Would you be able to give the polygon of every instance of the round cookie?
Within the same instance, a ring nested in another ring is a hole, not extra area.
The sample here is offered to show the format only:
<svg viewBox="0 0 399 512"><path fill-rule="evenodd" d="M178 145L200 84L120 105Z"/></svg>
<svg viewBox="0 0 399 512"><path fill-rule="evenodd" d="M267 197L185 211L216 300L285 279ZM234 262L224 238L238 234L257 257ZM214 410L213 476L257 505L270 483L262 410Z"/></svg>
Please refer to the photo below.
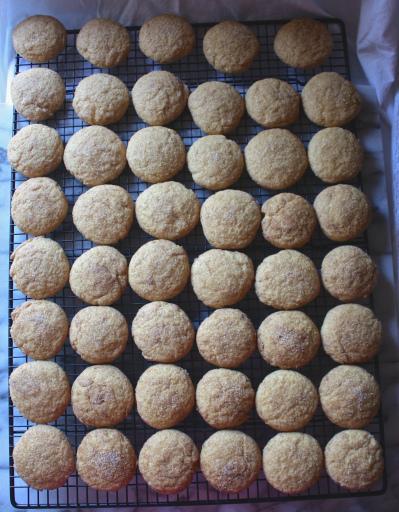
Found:
<svg viewBox="0 0 399 512"><path fill-rule="evenodd" d="M324 457L323 452L317 440L313 437L307 434L298 432L284 432L276 435L269 440L263 451L263 467L266 479L274 488L281 492L288 494L298 494L304 492L315 484L319 479L324 466Z"/></svg>
<svg viewBox="0 0 399 512"><path fill-rule="evenodd" d="M176 131L166 127L158 126L151 126L139 130L133 135L129 141L126 154L129 165L134 175L144 181L151 183L163 182L169 180L182 170L186 161L186 153L183 141L180 136Z"/></svg>
<svg viewBox="0 0 399 512"><path fill-rule="evenodd" d="M9 378L9 391L11 399L14 405L24 417L35 423L48 423L54 421L63 414L70 401L70 386L68 378L63 369L56 363L49 361L31 361L23 364L14 369Z"/></svg>
<svg viewBox="0 0 399 512"><path fill-rule="evenodd" d="M76 44L77 50L81 56L95 66L101 68L117 66L127 59L129 51L130 41L129 32L120 24L110 19L96 18L87 22L80 30L76 39Z"/></svg>
<svg viewBox="0 0 399 512"><path fill-rule="evenodd" d="M213 434L203 443L200 455L200 461L201 469L206 479L216 490L226 493L237 493L249 487L257 478L262 464L262 458L260 450L256 442L249 436L240 431L232 430L221 430Z"/></svg>
<svg viewBox="0 0 399 512"><path fill-rule="evenodd" d="M254 405L255 393L250 380L246 375L238 371L228 369L221 368L208 371L200 380L197 385L196 392L196 402L198 410L203 419L212 427L217 429L232 428L239 426L247 420Z"/></svg>
<svg viewBox="0 0 399 512"><path fill-rule="evenodd" d="M146 300L153 301L167 300L171 299L184 290L190 275L190 266L188 257L184 248L168 240L153 240L141 246L132 257L129 266L129 284L135 293Z"/></svg>
<svg viewBox="0 0 399 512"><path fill-rule="evenodd" d="M361 428L369 424L377 413L380 405L380 394L379 387L374 377L361 367L349 365L341 365L334 368L325 375L321 381L319 389L320 401L323 411L331 422L343 428Z"/></svg>
<svg viewBox="0 0 399 512"><path fill-rule="evenodd" d="M21 437L13 451L13 457L15 469L20 478L26 482L30 487L40 490L45 489L55 489L63 486L69 477L75 470L75 457L71 446L65 434L60 430L52 426L46 425L38 425L29 428Z"/></svg>
<svg viewBox="0 0 399 512"><path fill-rule="evenodd" d="M201 208L201 223L204 235L210 244L219 249L239 249L247 247L254 239L260 225L261 218L260 209L256 201L249 193L239 190L223 190L212 195L206 199Z"/></svg>
<svg viewBox="0 0 399 512"><path fill-rule="evenodd" d="M200 212L200 204L194 192L180 183L171 181L152 185L141 193L136 200L136 215L137 221L141 228L147 233L156 238L171 240L176 240L185 236L193 230L199 222Z"/></svg>
<svg viewBox="0 0 399 512"><path fill-rule="evenodd" d="M41 124L30 124L22 128L13 136L8 145L7 152L7 157L10 164L13 168L27 177L31 178L45 176L49 174L53 171L61 164L64 151L64 147L61 138L55 129Z"/></svg>
<svg viewBox="0 0 399 512"><path fill-rule="evenodd" d="M170 364L156 364L148 368L142 373L137 382L136 391L137 412L143 421L152 427L158 429L170 428L184 420L191 412L194 407L195 401L195 392L193 384L187 371L180 367Z"/></svg>
<svg viewBox="0 0 399 512"><path fill-rule="evenodd" d="M356 304L343 304L335 307L328 311L324 319L321 329L321 335L323 347L326 353L335 361L342 364L349 364L364 363L370 361L378 353L382 339L382 327L381 323L375 316L372 310L364 306Z"/></svg>
<svg viewBox="0 0 399 512"><path fill-rule="evenodd" d="M305 199L297 194L289 193L280 193L270 198L263 203L261 210L263 215L262 224L262 230L264 238L271 244L276 247L283 249L294 249L302 247L309 242L316 228L317 220L315 212L311 204Z"/></svg>
<svg viewBox="0 0 399 512"><path fill-rule="evenodd" d="M356 177L360 171L364 160L363 150L358 139L351 131L338 127L330 127L318 131L311 139L308 146L308 157L310 166L315 175L325 182L331 184L335 184L344 181L349 181Z"/></svg>
<svg viewBox="0 0 399 512"><path fill-rule="evenodd" d="M78 311L71 321L69 336L71 346L80 356L85 361L92 364L98 364L111 363L123 353L126 347L128 339L128 326L126 320L122 314L114 308L107 306L89 306Z"/></svg>
<svg viewBox="0 0 399 512"><path fill-rule="evenodd" d="M74 224L84 237L99 245L102 244L115 244L126 237L132 226L134 218L134 204L130 195L126 190L119 186L113 185L100 185L92 188L79 196L73 208L72 215Z"/></svg>
<svg viewBox="0 0 399 512"><path fill-rule="evenodd" d="M126 163L126 147L120 139L117 134L106 128L101 126L90 126L77 131L72 136L66 145L64 155L64 163L66 168L73 176L84 184L89 187L106 183L115 179L121 174L125 167Z"/></svg>
<svg viewBox="0 0 399 512"><path fill-rule="evenodd" d="M78 376L73 383L72 388L71 397L73 412L79 421L88 426L95 427L108 427L116 425L120 423L128 417L134 405L134 391L132 385L127 377L117 368L111 365L96 365L87 367Z"/></svg>
<svg viewBox="0 0 399 512"><path fill-rule="evenodd" d="M24 353L31 358L39 360L45 360L54 357L61 349L68 335L69 326L67 316L61 307L55 303L43 300L25 302L11 312L12 324L10 330L10 334L15 345Z"/></svg>
<svg viewBox="0 0 399 512"><path fill-rule="evenodd" d="M25 19L13 28L12 38L14 50L26 60L35 63L44 63L58 56L64 49L66 44L67 36L65 28L60 21L51 16L39 15L34 15Z"/></svg>
<svg viewBox="0 0 399 512"><path fill-rule="evenodd" d="M198 299L202 301L207 306L215 308L219 308L235 304L244 298L249 291L254 281L254 268L251 259L246 255L240 252L216 249L212 249L203 253L195 259L192 265L191 280L194 292Z"/></svg>
<svg viewBox="0 0 399 512"><path fill-rule="evenodd" d="M195 332L190 320L184 311L177 305L165 302L157 301L146 304L139 309L132 323L132 334L134 342L141 351L144 358L153 361L161 363L173 363L185 357L190 351L193 345L195 337Z"/></svg>
<svg viewBox="0 0 399 512"><path fill-rule="evenodd" d="M188 99L188 107L194 122L202 131L208 134L225 134L233 132L238 126L245 111L245 104L243 99L234 87L224 82L211 81L200 84L190 95Z"/></svg>
<svg viewBox="0 0 399 512"><path fill-rule="evenodd" d="M51 69L39 67L26 70L14 76L11 83L11 98L16 111L30 121L42 121L49 118L63 106L66 92L64 83L60 75Z"/></svg>
<svg viewBox="0 0 399 512"><path fill-rule="evenodd" d="M224 135L210 135L197 139L191 146L187 154L187 162L189 170L195 183L210 190L218 190L229 187L239 179L244 169L244 159L239 146L235 141L227 139Z"/></svg>
<svg viewBox="0 0 399 512"><path fill-rule="evenodd" d="M116 491L127 485L135 473L136 469L136 456L135 451L127 437L116 429L105 429L96 429L88 432L82 440L77 450L76 463L77 472L82 480L90 487L102 491Z"/></svg>
<svg viewBox="0 0 399 512"><path fill-rule="evenodd" d="M287 130L276 128L259 132L256 136L251 139L245 148L245 162L248 173L255 182L262 187L274 190L278 190L290 187L302 178L308 166L308 161L305 148L299 138Z"/></svg>
<svg viewBox="0 0 399 512"><path fill-rule="evenodd" d="M43 299L54 295L63 289L68 280L70 269L69 263L62 247L56 241L43 237L37 237L24 241L11 255L11 260L10 275L18 289L30 298L37 299Z"/></svg>
<svg viewBox="0 0 399 512"><path fill-rule="evenodd" d="M127 87L120 79L115 76L104 73L97 73L86 77L81 80L75 89L72 106L78 117L88 124L93 125L107 125L117 123L125 114L129 105L129 95Z"/></svg>
<svg viewBox="0 0 399 512"><path fill-rule="evenodd" d="M284 81L274 78L268 78L256 81L247 89L245 100L246 108L249 115L253 120L265 128L275 128L284 127L293 124L298 120L300 113L300 96L291 85Z"/></svg>
<svg viewBox="0 0 399 512"><path fill-rule="evenodd" d="M282 26L278 31L274 40L274 50L278 57L287 65L296 68L307 69L316 67L322 64L331 54L333 47L333 40L326 24L316 20L307 18L301 18L292 20Z"/></svg>
<svg viewBox="0 0 399 512"><path fill-rule="evenodd" d="M199 462L199 453L197 448L189 436L186 434L177 430L170 429L157 432L147 439L140 452L138 463L141 475L151 488L157 492L163 494L176 494L187 488L190 484Z"/></svg>
<svg viewBox="0 0 399 512"><path fill-rule="evenodd" d="M11 214L14 224L22 231L37 236L48 234L61 225L65 218L68 212L68 202L60 186L52 179L45 177L32 178L22 183L14 192L11 203Z"/></svg>
<svg viewBox="0 0 399 512"><path fill-rule="evenodd" d="M326 237L334 241L342 242L356 238L366 229L370 221L371 215L371 208L368 200L364 193L357 188L350 185L341 184L328 187L322 190L316 197L314 203L314 208L321 228Z"/></svg>
<svg viewBox="0 0 399 512"><path fill-rule="evenodd" d="M195 45L195 33L192 26L184 17L173 14L162 14L151 18L144 23L140 29L139 34L139 48L145 56L161 64L165 64L175 62L185 57L192 52Z"/></svg>
<svg viewBox="0 0 399 512"><path fill-rule="evenodd" d="M146 123L150 125L165 125L169 124L180 116L186 107L188 96L188 88L178 77L167 71L153 71L142 76L136 81L131 92L134 107L138 116Z"/></svg>
<svg viewBox="0 0 399 512"><path fill-rule="evenodd" d="M266 362L273 366L285 369L298 368L307 365L316 355L320 346L320 334L318 328L310 318L304 313L300 311L278 311L266 317L261 324L258 330L258 348L261 355Z"/></svg>
<svg viewBox="0 0 399 512"><path fill-rule="evenodd" d="M218 71L229 74L240 74L247 70L251 65L254 59L260 51L260 44L256 36L248 26L233 20L229 20L221 22L207 30L203 40L203 50L206 58L210 65Z"/></svg>
<svg viewBox="0 0 399 512"><path fill-rule="evenodd" d="M256 332L252 323L245 313L237 309L226 308L214 311L210 316L203 320L198 329L196 339L198 349L202 357L208 362L216 366L227 368L233 368L237 367L245 361L254 351L256 347Z"/></svg>
<svg viewBox="0 0 399 512"><path fill-rule="evenodd" d="M359 93L352 83L344 78L336 72L322 72L312 77L306 84L301 93L302 103L306 116L315 124L325 127L333 127L345 125L354 119L360 113L362 101Z"/></svg>
<svg viewBox="0 0 399 512"><path fill-rule="evenodd" d="M376 265L366 252L358 247L349 245L337 247L327 253L322 262L321 269L321 276L323 284L327 291L334 297L343 302L348 302L368 297L371 293L377 281L378 273Z"/></svg>
<svg viewBox="0 0 399 512"><path fill-rule="evenodd" d="M318 405L318 394L316 388L309 379L298 372L290 370L276 370L266 376L259 386L256 393L256 409L258 414L265 424L276 430L290 432L302 429L313 417Z"/></svg>
<svg viewBox="0 0 399 512"><path fill-rule="evenodd" d="M286 310L295 309L303 306L314 300L318 295L320 291L320 281L317 270L313 262L306 255L294 250L282 250L282 251L266 257L258 267L256 271L255 290L259 300L263 303L276 309L282 309Z"/></svg>
<svg viewBox="0 0 399 512"><path fill-rule="evenodd" d="M325 460L327 473L335 482L351 491L359 491L366 490L379 480L383 474L384 464L382 448L375 438L369 432L362 430L345 430L334 435L327 444L325 450Z"/></svg>
<svg viewBox="0 0 399 512"><path fill-rule="evenodd" d="M94 305L106 306L112 304L120 299L127 285L128 278L127 277L128 271L126 257L113 247L105 246L99 246L91 248L76 259L71 268L70 277L70 286L73 293L81 300L89 304Z"/></svg>

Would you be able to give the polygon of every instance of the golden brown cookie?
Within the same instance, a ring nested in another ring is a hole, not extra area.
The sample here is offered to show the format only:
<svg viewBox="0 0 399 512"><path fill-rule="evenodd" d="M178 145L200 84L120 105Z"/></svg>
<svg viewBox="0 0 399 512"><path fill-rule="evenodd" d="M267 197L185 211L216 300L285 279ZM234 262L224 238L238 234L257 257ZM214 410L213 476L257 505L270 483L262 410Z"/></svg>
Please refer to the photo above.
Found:
<svg viewBox="0 0 399 512"><path fill-rule="evenodd" d="M245 104L243 99L235 88L224 82L211 81L200 84L190 95L188 99L188 107L194 122L202 131L208 134L225 134L230 133L236 129L245 111Z"/></svg>
<svg viewBox="0 0 399 512"><path fill-rule="evenodd" d="M35 423L48 423L54 421L63 414L70 401L70 386L68 378L63 369L57 364L51 361L31 361L23 364L14 369L9 378L9 390L11 399L14 405L24 417Z"/></svg>
<svg viewBox="0 0 399 512"><path fill-rule="evenodd" d="M136 391L137 411L143 421L154 428L160 429L169 428L183 421L191 412L195 403L195 392L193 384L187 371L180 367L170 364L157 364L151 366L144 371L137 382Z"/></svg>

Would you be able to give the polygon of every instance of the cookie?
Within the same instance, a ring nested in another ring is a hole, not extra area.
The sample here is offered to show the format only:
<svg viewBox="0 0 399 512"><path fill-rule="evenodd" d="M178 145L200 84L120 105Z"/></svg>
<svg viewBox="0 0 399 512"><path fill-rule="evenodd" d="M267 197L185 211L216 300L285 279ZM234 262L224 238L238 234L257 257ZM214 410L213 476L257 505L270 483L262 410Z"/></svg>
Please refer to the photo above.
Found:
<svg viewBox="0 0 399 512"><path fill-rule="evenodd" d="M77 377L72 386L71 396L73 412L79 421L87 426L96 427L110 427L118 424L125 420L131 412L134 404L134 391L132 385L127 377L117 368L111 365L97 365L87 367Z"/></svg>
<svg viewBox="0 0 399 512"><path fill-rule="evenodd" d="M153 361L161 363L173 363L185 357L190 351L193 345L195 337L195 332L192 323L184 311L177 305L165 302L157 301L146 304L139 309L132 323L132 334L134 342L141 351L144 358Z"/></svg>
<svg viewBox="0 0 399 512"><path fill-rule="evenodd" d="M51 16L35 15L27 18L14 27L12 34L12 40L15 51L26 60L35 63L43 63L53 59L59 55L64 50L67 39L67 34L65 28L60 21Z"/></svg>
<svg viewBox="0 0 399 512"><path fill-rule="evenodd" d="M182 114L186 107L188 96L188 90L186 86L178 77L167 71L161 71L153 71L142 76L136 81L131 92L134 107L138 116L146 123L150 125L168 125Z"/></svg>
<svg viewBox="0 0 399 512"><path fill-rule="evenodd" d="M127 285L128 277L127 278L128 270L126 257L113 247L105 246L99 246L91 249L85 252L75 260L72 266L70 276L70 286L73 293L80 299L88 304L104 306L110 305L119 300L123 293Z"/></svg>
<svg viewBox="0 0 399 512"><path fill-rule="evenodd" d="M31 487L38 490L47 489L55 489L63 486L66 482L68 478L75 470L75 457L71 446L65 434L60 430L52 426L46 425L37 425L30 428L24 432L13 451L13 459L15 469L20 478L24 481Z"/></svg>
<svg viewBox="0 0 399 512"><path fill-rule="evenodd" d="M55 112L61 109L64 103L66 92L64 83L60 75L56 72L47 68L32 68L17 74L13 78L11 84L11 98L16 111L30 121L43 121L53 116Z"/></svg>
<svg viewBox="0 0 399 512"><path fill-rule="evenodd" d="M307 200L297 194L289 193L280 193L270 198L263 203L261 210L263 215L262 224L262 232L265 240L274 246L283 249L294 249L303 247L310 241L317 226L317 218L313 207Z"/></svg>
<svg viewBox="0 0 399 512"><path fill-rule="evenodd" d="M324 319L321 329L321 335L324 351L336 362L343 364L355 364L368 362L378 353L382 339L382 324L375 316L372 310L364 306L356 304L343 304L335 307L328 311Z"/></svg>
<svg viewBox="0 0 399 512"><path fill-rule="evenodd" d="M128 339L128 326L126 320L122 314L114 308L107 306L89 306L78 311L73 318L71 322L69 336L71 346L80 356L85 361L92 364L98 364L111 363L123 353L126 347Z"/></svg>
<svg viewBox="0 0 399 512"><path fill-rule="evenodd" d="M196 341L198 349L202 357L208 362L213 365L225 368L236 368L246 360L254 351L256 347L256 332L252 323L245 313L237 309L226 308L217 310L201 322L197 332Z"/></svg>
<svg viewBox="0 0 399 512"><path fill-rule="evenodd" d="M78 197L74 205L72 213L73 223L80 233L86 238L99 245L106 244L116 244L127 236L133 224L134 216L134 204L130 195L126 190L119 186L113 185L100 185L92 188Z"/></svg>
<svg viewBox="0 0 399 512"><path fill-rule="evenodd" d="M338 247L327 253L322 262L321 271L321 276L323 284L327 291L334 297L343 302L349 302L368 297L375 286L378 277L378 273L376 265L366 252L355 246L347 245Z"/></svg>
<svg viewBox="0 0 399 512"><path fill-rule="evenodd" d="M328 187L322 190L316 197L314 203L314 208L321 228L326 237L334 241L342 242L354 239L360 235L367 227L371 219L371 206L365 194L357 188L350 185L340 184Z"/></svg>
<svg viewBox="0 0 399 512"><path fill-rule="evenodd" d="M193 28L190 24L184 17L173 14L162 14L151 18L144 23L140 29L139 34L139 47L142 53L147 57L161 64L168 64L182 59L191 53L195 45L195 34Z"/></svg>
<svg viewBox="0 0 399 512"><path fill-rule="evenodd" d="M245 96L245 103L248 114L253 120L265 128L275 128L284 127L293 124L298 120L300 113L300 96L290 84L284 81L274 78L267 78L261 80L255 81L248 89Z"/></svg>
<svg viewBox="0 0 399 512"><path fill-rule="evenodd" d="M147 439L140 452L138 464L142 477L153 490L162 494L176 494L187 488L191 483L199 462L199 453L197 448L189 436L186 434L177 430L171 429L157 432Z"/></svg>
<svg viewBox="0 0 399 512"><path fill-rule="evenodd" d="M251 259L246 255L240 252L216 249L212 249L203 253L195 259L192 265L191 281L194 292L198 299L202 301L207 306L215 308L219 308L235 304L244 298L252 286L254 279L254 268Z"/></svg>
<svg viewBox="0 0 399 512"><path fill-rule="evenodd" d="M183 141L180 136L176 131L166 127L158 126L153 126L138 130L129 141L126 154L129 166L135 176L146 182L153 183L163 182L169 180L182 170L186 161L186 153Z"/></svg>
<svg viewBox="0 0 399 512"><path fill-rule="evenodd" d="M120 24L110 19L96 18L87 22L80 30L76 39L76 46L77 50L81 56L95 66L102 68L108 68L116 66L127 60L130 44L130 39L129 32Z"/></svg>
<svg viewBox="0 0 399 512"><path fill-rule="evenodd" d="M317 440L313 437L307 434L298 432L284 432L276 435L269 440L263 451L263 469L267 480L274 488L283 493L288 494L298 494L304 492L315 484L319 479L324 466L324 457L323 452Z"/></svg>
<svg viewBox="0 0 399 512"><path fill-rule="evenodd" d="M210 190L219 190L229 187L239 179L244 169L244 159L239 146L235 141L227 139L224 135L209 135L198 139L191 145L187 155L187 164L192 176L193 181L199 185Z"/></svg>
<svg viewBox="0 0 399 512"><path fill-rule="evenodd" d="M330 421L342 428L361 428L369 424L377 413L380 405L380 394L379 387L374 377L364 369L358 366L346 365L341 365L332 369L325 375L321 381L319 389L320 401L323 411Z"/></svg>
<svg viewBox="0 0 399 512"><path fill-rule="evenodd" d="M78 117L88 124L93 125L107 125L117 123L125 114L129 105L129 93L127 88L123 82L115 76L104 73L96 73L82 79L78 84L75 90L72 105L75 112Z"/></svg>
<svg viewBox="0 0 399 512"><path fill-rule="evenodd" d="M51 359L61 350L68 335L69 326L67 316L61 307L55 303L43 300L25 302L11 312L12 324L10 330L11 337L15 345L25 354L33 359L42 360Z"/></svg>
<svg viewBox="0 0 399 512"><path fill-rule="evenodd" d="M188 99L188 107L194 122L202 131L208 134L227 134L233 132L238 126L245 111L245 104L243 99L234 87L224 82L211 81L200 84L190 95Z"/></svg>
<svg viewBox="0 0 399 512"><path fill-rule="evenodd" d="M136 201L136 215L137 221L141 228L147 233L156 238L171 240L176 240L185 236L193 230L199 222L200 212L200 204L194 192L180 183L172 181L154 184L142 192L138 197Z"/></svg>
<svg viewBox="0 0 399 512"><path fill-rule="evenodd" d="M12 371L9 380L9 393L14 406L18 409L21 414L29 420L36 423L48 423L53 421L60 417L64 412L70 401L70 386L68 378L63 369L57 364L51 361L33 361L22 364Z"/></svg>
<svg viewBox="0 0 399 512"><path fill-rule="evenodd" d="M276 128L259 132L256 136L251 139L245 148L245 162L248 173L253 180L262 187L274 190L279 190L290 187L299 181L304 174L308 166L308 161L305 148L299 138L287 130Z"/></svg>
<svg viewBox="0 0 399 512"><path fill-rule="evenodd" d="M322 72L312 77L306 84L301 93L302 103L306 116L315 124L325 127L333 127L342 126L350 122L359 114L362 105L362 101L359 93L352 83L344 78L336 72Z"/></svg>
<svg viewBox="0 0 399 512"><path fill-rule="evenodd" d="M292 20L282 26L278 31L275 37L273 45L275 52L281 61L291 67L303 69L313 68L319 66L329 57L332 52L333 46L333 40L326 24L316 20L307 18L301 18Z"/></svg>
<svg viewBox="0 0 399 512"><path fill-rule="evenodd" d="M306 425L310 422L314 415L318 405L318 394L316 388L309 379L298 372L290 370L276 370L266 376L259 386L256 393L256 409L258 414L265 424L274 429L285 432L290 432L302 429Z"/></svg>
<svg viewBox="0 0 399 512"><path fill-rule="evenodd" d="M102 491L116 491L127 485L135 473L136 469L136 455L133 447L127 437L116 429L105 429L96 429L87 433L82 440L77 450L76 463L77 471L81 479L91 488Z"/></svg>
<svg viewBox="0 0 399 512"><path fill-rule="evenodd" d="M14 224L22 231L37 236L48 234L53 231L62 224L68 212L68 202L60 186L52 179L45 177L36 177L23 182L14 192L11 203L11 214Z"/></svg>
<svg viewBox="0 0 399 512"><path fill-rule="evenodd" d="M248 488L257 478L262 464L262 459L260 449L254 440L249 436L240 431L232 430L221 430L213 434L203 443L200 454L200 463L201 469L207 481L217 490L224 493L238 493L243 490Z"/></svg>
<svg viewBox="0 0 399 512"><path fill-rule="evenodd" d="M64 147L60 137L55 129L41 124L31 124L24 127L15 134L9 142L7 150L7 157L10 164L15 170L21 173L28 178L45 176L51 173L61 164L64 151Z"/></svg>
<svg viewBox="0 0 399 512"><path fill-rule="evenodd" d="M260 44L256 36L248 26L233 20L229 20L221 22L207 30L203 40L203 50L206 58L210 65L218 71L229 74L241 74L249 68L260 50Z"/></svg>
<svg viewBox="0 0 399 512"><path fill-rule="evenodd" d="M141 297L147 300L153 301L168 300L173 298L181 292L182 292L186 285L190 275L190 266L188 257L184 248L168 240L153 240L141 246L132 257L129 266L129 283L134 292Z"/></svg>
<svg viewBox="0 0 399 512"><path fill-rule="evenodd" d="M239 249L247 247L254 239L260 225L261 217L260 209L256 201L249 193L239 190L224 190L216 193L206 199L201 208L201 223L205 238L213 246L220 249Z"/></svg>
<svg viewBox="0 0 399 512"><path fill-rule="evenodd" d="M64 163L67 170L77 179L87 186L101 185L114 180L123 172L126 164L126 147L120 139L118 135L106 128L101 126L90 126L77 131L72 136L66 145L64 155Z"/></svg>
<svg viewBox="0 0 399 512"><path fill-rule="evenodd" d="M351 131L338 127L332 127L323 129L317 132L311 139L308 146L308 157L310 166L315 175L323 181L330 184L334 184L351 180L357 176L361 169L364 158L362 146L357 138Z"/></svg>
<svg viewBox="0 0 399 512"><path fill-rule="evenodd" d="M11 255L11 260L10 275L18 289L27 296L34 299L43 299L54 295L63 289L68 280L70 269L69 263L62 247L56 241L42 237L36 237L27 240L17 247Z"/></svg>
<svg viewBox="0 0 399 512"><path fill-rule="evenodd" d="M266 362L273 366L285 369L297 368L305 366L313 360L317 353L320 346L320 334L318 328L310 318L304 313L300 311L278 311L267 316L260 325L258 331L258 348L261 355Z"/></svg>
<svg viewBox="0 0 399 512"><path fill-rule="evenodd" d="M136 391L137 412L143 421L154 428L160 429L169 428L183 421L191 412L194 406L195 400L195 392L193 384L187 371L180 367L170 364L157 364L149 367L142 373L137 382Z"/></svg>
<svg viewBox="0 0 399 512"><path fill-rule="evenodd" d="M383 452L380 445L373 435L363 430L345 430L334 435L325 448L325 460L327 473L337 484L351 491L363 491L368 489L382 477L384 467Z"/></svg>
<svg viewBox="0 0 399 512"><path fill-rule="evenodd" d="M244 374L238 371L228 369L221 368L208 371L198 382L196 390L196 402L199 413L204 420L212 427L217 429L232 428L239 426L247 420L254 405L255 393L252 387L250 379Z"/></svg>
<svg viewBox="0 0 399 512"><path fill-rule="evenodd" d="M318 295L320 291L320 281L317 270L313 262L306 255L294 250L282 250L282 251L266 257L258 267L256 273L255 286L255 290L259 300L263 303L276 309L282 309L286 310L295 309L303 306L314 300Z"/></svg>

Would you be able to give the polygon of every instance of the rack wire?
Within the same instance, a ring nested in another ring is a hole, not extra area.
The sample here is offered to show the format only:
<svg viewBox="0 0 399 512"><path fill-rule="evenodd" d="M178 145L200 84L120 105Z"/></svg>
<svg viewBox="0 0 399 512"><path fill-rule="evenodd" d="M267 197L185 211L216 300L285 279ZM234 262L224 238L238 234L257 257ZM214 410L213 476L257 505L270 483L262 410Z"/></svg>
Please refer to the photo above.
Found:
<svg viewBox="0 0 399 512"><path fill-rule="evenodd" d="M188 489L176 495L160 495L150 489L138 473L125 489L115 492L99 492L87 487L76 474L72 475L64 487L53 491L37 491L29 487L14 471L12 451L21 436L32 424L9 401L10 493L12 505L18 508L79 508L239 503L366 496L384 493L386 486L386 475L371 491L351 493L339 487L324 473L316 485L304 493L291 497L279 493L267 483L262 472L249 489L237 494L220 493L211 487L198 471ZM202 39L210 24L194 25L197 42L194 52L180 62L162 67L181 77L192 92L200 83L211 80L222 80L234 86L242 95L255 80L274 77L287 81L299 92L313 74L323 71L334 71L350 79L344 24L340 20L326 19L335 44L332 54L320 68L309 71L292 69L280 62L273 52L273 39L283 20L248 23L261 42L261 51L249 70L239 76L226 76L212 69L203 56ZM138 48L138 26L129 29L132 41L131 50L126 63L110 70L99 70L83 59L76 51L76 30L68 31L66 50L53 61L42 65L58 72L64 80L67 92L64 107L46 124L56 128L65 144L72 134L84 126L72 108L73 92L80 80L90 74L104 71L118 76L130 89L140 76L160 67L144 56ZM71 263L94 244L82 238L74 226L70 211L67 220L50 235L62 245ZM115 363L135 384L139 376L148 365L130 339L126 351ZM154 430L142 422L137 412L133 412L118 428L128 436L137 452ZM174 301L186 311L196 327L212 311L196 299L189 285ZM64 430L75 450L88 429L78 421L69 406L67 412L52 424ZM317 438L323 447L339 429L328 420L319 408L314 418L303 430ZM195 410L178 428L190 435L198 447L213 431ZM62 187L71 207L86 187L76 180L61 166L52 176ZM66 371L71 381L87 366L67 343L55 359ZM301 371L317 386L322 378L335 364L321 349L316 358ZM131 106L121 122L110 126L126 144L132 134L145 126ZM249 376L255 388L272 369L256 352L239 369ZM272 310L262 305L252 291L237 306L250 316L256 328ZM319 297L303 309L320 327L326 312L338 303L323 290ZM187 111L170 126L179 132L187 148L203 134L195 125ZM253 412L250 418L240 429L253 437L262 448L274 434ZM309 169L299 183L289 189L312 202L317 193L325 186ZM320 267L322 257L335 246L318 230L310 243L302 250ZM195 348L179 364L188 370L195 384L212 366L205 362ZM135 223L128 237L116 246L128 259L143 243L151 239ZM200 253L210 248L199 227L179 242L187 251L191 261ZM116 306L130 323L138 310L145 302L128 288ZM63 308L70 319L85 305L66 287L53 300ZM246 115L231 137L243 147L261 128ZM259 235L246 251L257 266L268 255L277 251ZM128 190L134 199L148 186L133 175L128 168L115 182ZM246 174L233 186L251 193L260 204L273 194L257 186ZM290 128L307 145L311 137L319 129L302 114L300 120ZM194 183L186 167L175 179L193 189L201 203L210 193ZM9 336L9 372L29 359L14 346ZM9 313L27 299L9 280ZM10 252L28 238L10 221ZM384 445L382 417L380 413L367 428ZM13 133L30 123L14 111ZM16 73L36 66L17 56ZM12 170L12 193L25 178ZM363 366L378 378L378 364L376 360ZM367 250L367 237L360 237L352 243Z"/></svg>

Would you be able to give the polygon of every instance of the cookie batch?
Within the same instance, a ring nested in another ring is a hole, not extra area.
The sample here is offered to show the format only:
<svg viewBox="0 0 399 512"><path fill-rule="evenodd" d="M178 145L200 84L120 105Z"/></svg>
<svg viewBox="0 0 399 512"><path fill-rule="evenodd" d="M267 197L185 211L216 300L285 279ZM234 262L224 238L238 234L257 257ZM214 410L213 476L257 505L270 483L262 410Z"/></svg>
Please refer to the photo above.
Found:
<svg viewBox="0 0 399 512"><path fill-rule="evenodd" d="M57 131L39 123L52 117L64 104L66 90L61 76L51 69L36 67L15 75L10 92L16 111L31 122L11 139L8 149L9 164L28 179L17 188L12 199L11 216L18 229L32 236L12 253L10 274L15 286L30 299L12 312L11 337L16 347L33 360L14 369L9 382L11 401L23 416L36 424L25 432L12 452L16 471L34 489L53 489L63 486L74 470L90 488L113 492L127 485L138 469L150 487L161 494L175 494L187 488L198 468L217 491L237 494L256 480L262 467L268 482L281 493L299 494L318 482L324 468L335 483L352 491L368 489L383 473L382 447L365 429L380 407L380 389L373 376L359 365L375 357L382 341L381 324L369 307L354 303L370 296L377 280L377 267L365 251L349 243L368 229L372 208L364 193L348 183L362 170L363 150L355 135L345 127L361 110L361 98L353 84L335 72L320 72L307 81L300 95L288 82L268 77L250 84L244 95L223 80L200 83L192 90L173 73L162 69L142 75L130 91L120 79L108 73L94 73L82 79L74 91L72 106L77 116L88 125L73 134L64 148ZM219 74L242 75L253 65L262 48L251 27L236 21L224 21L211 27L202 39L205 59ZM323 22L299 18L282 25L274 39L274 52L286 66L310 70L322 64L331 54L334 40ZM166 13L147 20L139 31L138 46L145 57L159 64L173 63L190 55L196 46L196 34L187 19ZM96 19L86 22L75 39L78 53L94 67L107 69L126 62L131 45L129 32L114 20ZM55 58L65 49L67 33L59 21L49 16L30 16L13 29L13 48L26 60L39 64ZM79 196L72 209L73 224L85 239L97 244L70 263L61 245L47 236L63 223L69 208L63 190L49 176L63 161L68 172L89 189ZM152 363L134 384L113 363L126 349L130 332L143 357ZM142 421L156 430L137 454L129 439L115 427L128 419L135 407ZM74 452L64 432L47 424L62 416L70 402L76 418L90 429ZM344 429L330 439L324 450L313 436L300 431L312 420L319 405L330 422ZM65 371L52 360L69 336L70 347L88 364L71 385ZM196 326L173 299L190 284L198 301L214 310ZM214 431L199 449L188 435L175 428L195 410ZM317 299L322 287L341 304L329 310L320 329L300 308ZM318 225L326 238L340 244L325 255L319 272L313 261L300 250L310 242ZM134 133L126 146L109 126L123 119L131 101L138 117L149 126ZM187 109L203 134L187 151L179 133L168 126ZM337 365L322 378L319 388L300 371L312 362L321 347ZM260 303L275 309L255 327L249 317L236 306L253 287ZM287 190L301 180L309 168L326 186L311 204L304 198ZM255 411L266 427L278 431L261 450L255 440L239 430ZM178 364L196 345L202 359L214 366L194 385L191 375ZM255 351L272 369L256 387L239 368ZM146 303L139 308L130 327L115 305L129 286ZM69 322L63 310L50 299L69 283L72 293L85 304ZM142 245L129 260L114 246L138 227L155 239ZM209 247L191 262L179 241L200 225ZM121 175L127 163L134 176L150 185L135 201L123 187L110 183ZM247 192L231 188L245 171L257 186L275 192L262 206ZM288 128L299 119L301 109L319 129L306 147ZM266 243L277 249L256 267L245 251L260 230ZM243 149L230 137L247 114L261 128ZM174 180L186 166L197 186L213 192L201 205L195 192Z"/></svg>

